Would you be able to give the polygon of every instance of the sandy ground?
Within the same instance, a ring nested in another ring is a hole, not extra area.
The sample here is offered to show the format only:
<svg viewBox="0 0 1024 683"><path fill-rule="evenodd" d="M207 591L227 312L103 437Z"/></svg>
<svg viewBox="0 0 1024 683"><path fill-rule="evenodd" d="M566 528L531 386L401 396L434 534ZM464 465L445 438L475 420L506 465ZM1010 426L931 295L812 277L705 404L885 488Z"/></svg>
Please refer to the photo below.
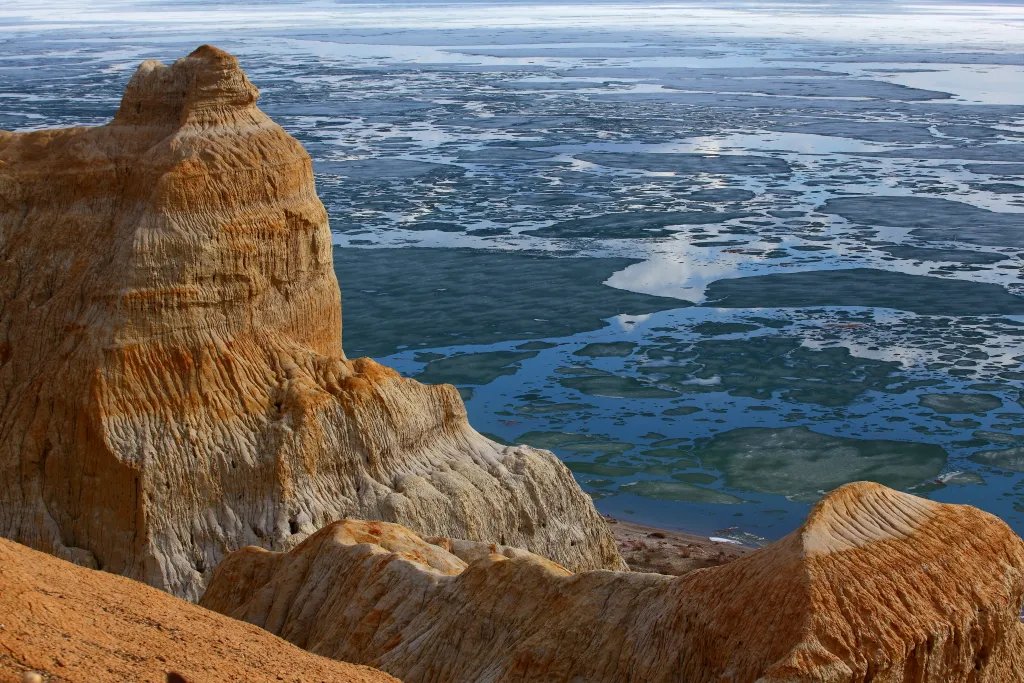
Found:
<svg viewBox="0 0 1024 683"><path fill-rule="evenodd" d="M682 575L696 569L724 564L756 549L734 543L712 541L708 537L640 525L605 516L623 557L633 571L659 573L673 575Z"/></svg>
<svg viewBox="0 0 1024 683"><path fill-rule="evenodd" d="M397 680L377 670L331 660L308 653L257 627L217 614L129 579L79 567L0 538L0 683L22 683L26 672L40 672L40 681L195 683L219 681L254 682L258 681L384 683Z"/></svg>

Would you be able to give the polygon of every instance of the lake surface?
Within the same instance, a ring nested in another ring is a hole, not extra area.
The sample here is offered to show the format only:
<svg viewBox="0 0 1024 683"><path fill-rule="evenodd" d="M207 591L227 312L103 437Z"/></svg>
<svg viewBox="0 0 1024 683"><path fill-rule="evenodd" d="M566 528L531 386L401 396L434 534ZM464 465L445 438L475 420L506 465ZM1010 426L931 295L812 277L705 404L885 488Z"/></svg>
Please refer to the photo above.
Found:
<svg viewBox="0 0 1024 683"><path fill-rule="evenodd" d="M602 511L621 517L758 543L792 531L822 492L850 480L871 479L941 501L977 504L1024 532L1024 10L1021 4L778 3L764 4L464 2L218 4L194 2L16 2L0 7L0 129L105 123L133 69L143 58L175 59L206 41L234 52L262 92L261 107L308 147L331 221L344 300L344 345L349 356L370 355L426 382L453 382L463 392L474 426L497 439L550 448L566 462Z"/></svg>

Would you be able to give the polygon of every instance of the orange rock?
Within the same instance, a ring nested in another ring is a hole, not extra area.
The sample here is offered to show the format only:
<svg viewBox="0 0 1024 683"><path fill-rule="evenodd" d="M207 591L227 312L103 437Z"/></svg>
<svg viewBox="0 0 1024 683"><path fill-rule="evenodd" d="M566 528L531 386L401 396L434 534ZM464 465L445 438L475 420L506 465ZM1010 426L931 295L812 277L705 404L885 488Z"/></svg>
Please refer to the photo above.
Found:
<svg viewBox="0 0 1024 683"><path fill-rule="evenodd" d="M254 626L233 620L130 580L97 571L85 569L0 538L0 683L55 681L102 683L186 681L197 683L216 681L266 681L362 683L397 683L393 677L368 667L347 664L310 654Z"/></svg>
<svg viewBox="0 0 1024 683"><path fill-rule="evenodd" d="M409 681L637 681L881 682L992 683L1024 680L1024 626L1018 621L1024 590L1024 543L999 519L972 507L934 503L867 482L838 488L817 505L801 528L773 545L717 567L694 571L681 577L601 571L572 574L557 565L522 553L461 548L451 541L435 548L402 527L345 521L327 527L290 552L281 554L250 548L229 555L218 568L201 604L263 627L314 653L373 665Z"/></svg>
<svg viewBox="0 0 1024 683"><path fill-rule="evenodd" d="M310 159L300 145L256 107L257 92L230 54L206 45L170 66L147 60L131 78L115 118L108 126L0 134L0 413L0 534L75 562L136 578L181 596L197 598L221 556L247 544L285 550L328 522L347 516L400 522L419 532L491 541L526 547L576 569L624 566L605 525L565 467L548 452L497 445L473 431L454 387L419 385L368 359L346 360L341 347L341 311L326 211L316 195Z"/></svg>

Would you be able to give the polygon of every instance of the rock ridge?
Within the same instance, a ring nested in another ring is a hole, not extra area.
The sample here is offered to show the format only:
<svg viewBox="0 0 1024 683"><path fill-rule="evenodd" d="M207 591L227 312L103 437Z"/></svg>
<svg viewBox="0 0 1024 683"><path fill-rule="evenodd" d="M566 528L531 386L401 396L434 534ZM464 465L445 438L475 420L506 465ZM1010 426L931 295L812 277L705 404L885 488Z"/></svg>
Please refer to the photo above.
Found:
<svg viewBox="0 0 1024 683"><path fill-rule="evenodd" d="M316 193L310 159L300 144L256 107L257 92L232 55L207 45L169 66L145 61L131 78L115 118L105 126L0 134L0 358L0 482L0 535L78 563L135 578L195 600L223 555L248 544L284 551L336 518L353 517L399 522L420 533L490 541L526 548L576 569L625 567L606 526L565 466L547 451L495 444L469 427L464 405L453 386L422 386L367 358L348 359L342 351L341 306L326 212Z"/></svg>
<svg viewBox="0 0 1024 683"><path fill-rule="evenodd" d="M721 566L697 570L681 577L602 571L573 573L542 558L477 544L424 540L397 525L347 520L330 525L287 554L247 548L229 555L220 566L200 604L255 624L315 653L376 666L411 683L439 681L655 681L864 682L1004 682L1024 679L1024 628L1019 619L1024 590L1024 543L1002 521L973 507L932 503L863 481L839 488L820 501L801 528L774 544Z"/></svg>

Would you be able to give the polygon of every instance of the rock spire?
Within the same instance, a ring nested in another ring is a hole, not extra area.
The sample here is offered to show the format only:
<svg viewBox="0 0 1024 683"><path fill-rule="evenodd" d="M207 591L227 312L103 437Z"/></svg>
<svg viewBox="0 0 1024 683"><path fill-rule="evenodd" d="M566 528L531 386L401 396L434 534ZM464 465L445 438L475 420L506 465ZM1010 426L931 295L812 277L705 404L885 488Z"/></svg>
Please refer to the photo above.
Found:
<svg viewBox="0 0 1024 683"><path fill-rule="evenodd" d="M227 552L251 544L283 551L337 518L354 517L399 522L416 531L510 544L548 556L574 569L624 566L605 525L567 470L552 454L521 446L501 447L472 430L454 387L420 385L369 359L347 359L341 349L341 307L326 213L316 193L310 159L300 144L256 107L257 93L232 55L205 45L169 66L147 60L131 78L115 118L107 125L0 135L0 410L0 535L82 564L133 577L190 599L198 598L214 567Z"/></svg>

